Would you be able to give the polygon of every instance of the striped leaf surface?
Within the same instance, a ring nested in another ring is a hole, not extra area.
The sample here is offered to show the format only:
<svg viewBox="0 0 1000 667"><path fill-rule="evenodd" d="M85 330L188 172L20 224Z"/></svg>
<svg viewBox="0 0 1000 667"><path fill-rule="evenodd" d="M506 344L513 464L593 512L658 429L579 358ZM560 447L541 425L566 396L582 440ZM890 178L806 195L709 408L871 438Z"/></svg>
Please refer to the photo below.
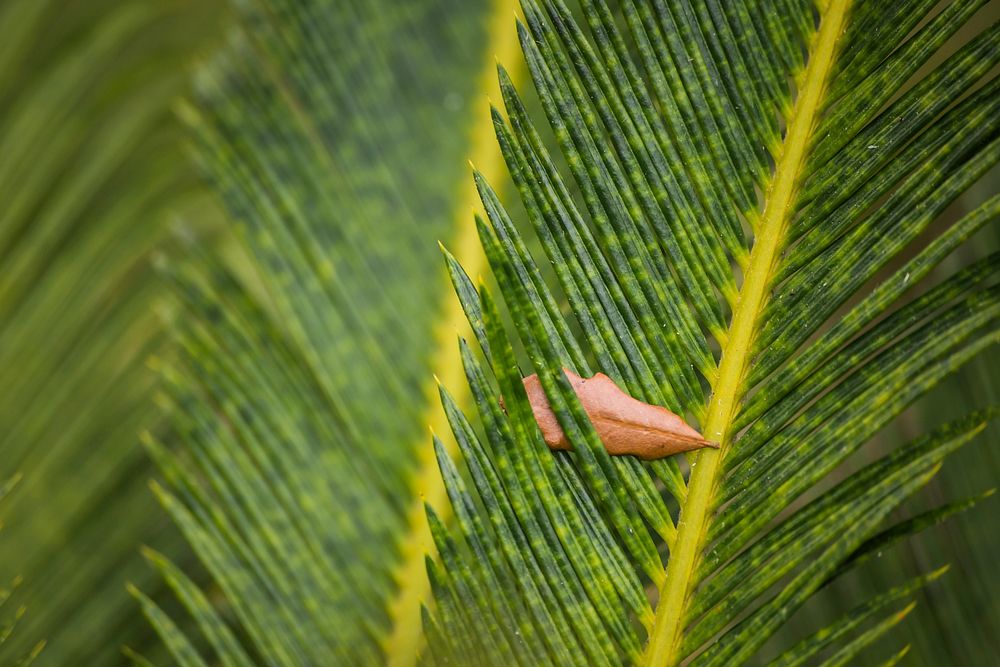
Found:
<svg viewBox="0 0 1000 667"><path fill-rule="evenodd" d="M1000 215L1000 198L995 195L961 218L944 223L941 214L998 162L998 26L981 28L944 59L929 60L982 8L982 2L855 3L844 1L760 3L584 1L577 16L560 1L524 0L518 35L544 119L527 111L520 92L500 68L503 107L492 112L498 141L532 228L519 230L485 178L476 177L487 216L478 229L497 286L475 285L450 257L455 286L475 327L481 355L463 344L466 373L475 401L472 421L443 393L465 472L439 447L439 459L458 522L435 533L442 562L430 564L437 608L426 616L429 664L738 664L762 660L758 652L817 591L882 548L939 520L975 498L892 525L892 512L933 477L945 456L979 433L995 413L988 408L939 427L844 474L842 465L903 410L998 339L997 256L991 255L924 288L921 282L962 244ZM609 457L560 369L583 375L604 371L635 397L688 416L720 449L653 463ZM879 596L777 657L778 664L846 664L903 618L919 580ZM552 455L540 437L519 378L536 372L575 452Z"/></svg>

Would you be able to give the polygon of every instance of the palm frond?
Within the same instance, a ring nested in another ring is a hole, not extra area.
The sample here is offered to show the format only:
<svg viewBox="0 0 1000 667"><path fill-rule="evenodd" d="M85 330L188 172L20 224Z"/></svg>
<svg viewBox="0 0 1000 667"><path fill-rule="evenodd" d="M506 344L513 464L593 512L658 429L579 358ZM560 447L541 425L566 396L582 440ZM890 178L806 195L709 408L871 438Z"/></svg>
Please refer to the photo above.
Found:
<svg viewBox="0 0 1000 667"><path fill-rule="evenodd" d="M33 647L27 655L14 657L10 648L9 638L14 631L16 625L27 610L24 606L19 607L10 615L4 607L9 600L14 590L22 584L22 577L16 576L7 587L0 588L0 610L4 615L0 631L0 657L4 657L7 662L12 662L16 659L20 665L30 664L40 653L44 649L45 641L41 640ZM21 475L15 475L0 485L0 503L6 498L21 479Z"/></svg>
<svg viewBox="0 0 1000 667"><path fill-rule="evenodd" d="M586 33L561 1L526 1L518 29L533 83L572 179L566 179L501 69L507 121L495 110L497 136L522 202L559 286L546 283L522 236L484 179L477 179L490 222L480 224L481 239L516 335L506 332L489 290L452 270L487 363L464 355L482 435L445 399L470 477L466 485L442 452L452 505L476 508L486 516L439 534L438 547L455 564L437 573L430 660L488 658L505 665L506 647L546 619L540 645L522 644L523 662L733 664L749 660L795 610L878 540L923 526L925 516L873 538L890 512L934 476L944 456L981 431L993 411L971 414L869 464L830 488L824 481L896 415L998 338L994 255L907 301L913 287L974 233L999 216L996 196L951 226L932 228L931 223L1000 159L996 119L998 27L989 27L913 83L912 76L983 4L957 1L934 13L934 2L903 2L900 9L832 0L818 5L789 1L777 12L764 3L623 2L618 16L601 1L582 2ZM560 370L565 367L585 376L599 369L641 399L696 418L706 436L723 446L691 456L689 477L678 484L675 463L642 464L608 456ZM519 382L536 372L575 452L551 455L540 437ZM894 616L844 645L831 664L844 662L899 620ZM477 597L472 582L488 578L518 582ZM654 606L642 595L646 581L660 589ZM554 307L562 292L571 304L567 317ZM515 357L512 341L525 348L527 360ZM531 613L506 615L519 604ZM481 632L457 639L470 626Z"/></svg>
<svg viewBox="0 0 1000 667"><path fill-rule="evenodd" d="M127 579L153 584L134 548L139 540L181 544L177 537L161 540L170 523L159 519L143 479L152 471L135 435L152 417L149 403L155 376L144 367L145 356L159 345L160 324L150 306L159 293L149 259L155 250L166 246L169 213L181 214L195 204L193 180L174 146L179 130L170 118L171 99L186 84L188 59L206 41L218 9L212 3L176 2L115 3L106 1L67 3L44 0L11 0L0 7L0 191L5 203L0 216L0 440L0 478L22 474L20 488L3 505L4 534L0 540L0 579L22 578L8 604L29 610L4 646L6 656L24 657L42 640L48 642L39 664L89 663L120 658L119 642L145 643L155 638L136 615L123 585Z"/></svg>
<svg viewBox="0 0 1000 667"><path fill-rule="evenodd" d="M260 660L275 664L368 664L415 655L421 640L419 602L427 598L423 556L432 543L422 501L438 504L444 490L427 445L427 425L446 430L430 380L432 366L446 376L452 333L465 319L446 299L450 292L434 241L439 237L469 248L462 261L480 257L473 225L456 223L475 201L475 190L463 181L463 156L487 167L500 161L486 112L476 127L472 110L486 111L484 83L493 85L491 57L517 47L511 32L498 39L491 23L511 15L505 3L423 2L401 4L274 1L235 3L240 25L217 60L197 75L191 101L181 111L195 138L198 163L233 219L247 256L229 266L209 257L167 268L183 316L177 322L178 353L160 360L165 402L175 431L146 441L167 482L155 492L211 574L225 603L212 606L181 570L150 556L201 629L202 638L188 639L159 601L136 592L145 612L180 662L198 664L213 654L228 665Z"/></svg>

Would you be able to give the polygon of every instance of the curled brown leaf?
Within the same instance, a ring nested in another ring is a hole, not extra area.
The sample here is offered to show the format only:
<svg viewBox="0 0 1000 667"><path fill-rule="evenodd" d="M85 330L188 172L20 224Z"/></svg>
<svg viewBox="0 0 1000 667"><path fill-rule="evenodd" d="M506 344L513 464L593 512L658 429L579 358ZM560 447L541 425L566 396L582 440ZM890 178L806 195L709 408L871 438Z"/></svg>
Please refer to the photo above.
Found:
<svg viewBox="0 0 1000 667"><path fill-rule="evenodd" d="M633 455L648 461L705 447L717 448L718 444L707 440L679 416L663 407L647 404L632 397L619 388L608 376L598 373L590 378L581 378L567 368L563 370L606 449L611 455ZM535 374L522 379L534 416L546 443L554 450L570 450L571 445L563 431Z"/></svg>

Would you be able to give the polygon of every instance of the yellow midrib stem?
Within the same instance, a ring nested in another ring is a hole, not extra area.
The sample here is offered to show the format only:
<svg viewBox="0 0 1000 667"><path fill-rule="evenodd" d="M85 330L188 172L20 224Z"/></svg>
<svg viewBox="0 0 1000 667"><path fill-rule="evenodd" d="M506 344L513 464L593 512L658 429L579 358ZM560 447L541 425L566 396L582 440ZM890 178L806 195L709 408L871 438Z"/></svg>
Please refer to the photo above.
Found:
<svg viewBox="0 0 1000 667"><path fill-rule="evenodd" d="M836 42L841 33L850 0L830 0L824 8L790 120L759 224L745 277L734 312L708 408L704 430L705 438L722 443L720 450L702 449L693 461L687 498L680 515L677 536L669 558L665 581L661 589L653 626L644 657L644 664L659 667L676 664L680 658L678 651L682 638L681 625L702 546L706 518L714 496L720 462L731 437L732 418L741 395L742 384L760 313L765 305L773 268L787 229L802 166L836 52Z"/></svg>
<svg viewBox="0 0 1000 667"><path fill-rule="evenodd" d="M423 643L420 604L429 602L430 588L425 569L425 555L436 552L424 510L425 503L431 506L443 521L450 517L451 509L431 445L431 433L438 434L452 455L456 448L447 420L439 400L437 382L428 381L423 399L427 409L424 420L429 430L422 435L418 445L418 466L410 492L413 501L407 516L408 532L401 542L401 561L394 575L399 588L389 607L391 630L383 644L388 666L399 667L414 665ZM505 167L495 136L489 106L489 97L498 98L500 94L494 59L505 64L515 83L522 68L514 21L517 0L494 0L488 24L488 38L484 56L485 66L477 81L476 96L470 109L472 122L469 135L469 159L488 181L496 183L504 178ZM447 284L441 286L449 296L444 302L435 331L434 346L431 369L461 404L468 392L457 344L458 335L469 339L471 330L460 304ZM474 277L482 273L486 266L473 218L473 211L481 208L472 176L466 178L455 209L454 236L446 244L468 274Z"/></svg>

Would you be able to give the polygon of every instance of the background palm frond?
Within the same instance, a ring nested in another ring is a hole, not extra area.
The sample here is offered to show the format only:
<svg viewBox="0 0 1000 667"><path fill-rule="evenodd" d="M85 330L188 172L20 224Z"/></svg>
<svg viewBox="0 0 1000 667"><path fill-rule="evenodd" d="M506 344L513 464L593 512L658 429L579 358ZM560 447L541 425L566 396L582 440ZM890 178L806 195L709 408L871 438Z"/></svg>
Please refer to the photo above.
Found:
<svg viewBox="0 0 1000 667"><path fill-rule="evenodd" d="M9 584L0 589L0 611L4 614L3 623L0 627L0 655L6 655L10 653L8 641L18 622L25 612L25 607L21 606L11 613L9 609L5 607L13 592L22 582L21 577L15 577ZM45 643L42 639L33 647L27 655L18 656L19 663L25 665L30 664L44 648ZM20 481L20 476L16 475L0 485L0 503Z"/></svg>
<svg viewBox="0 0 1000 667"><path fill-rule="evenodd" d="M177 321L178 355L163 361L164 397L173 413L174 434L146 441L168 484L156 492L207 568L226 602L214 608L179 570L155 553L149 555L201 628L203 637L189 640L155 601L136 591L144 609L180 662L195 665L212 653L232 665L257 660L281 664L371 664L393 652L416 651L426 538L422 506L413 514L414 496L440 494L440 482L420 480L419 449L426 441L429 406L427 382L436 348L435 326L443 319L448 340L461 319L447 317L443 298L449 287L434 240L460 236L455 210L471 205L462 159L477 142L471 111L486 102L478 82L493 49L488 3L421 2L389 7L366 3L252 2L238 5L240 27L216 62L198 74L192 101L181 111L198 141L197 159L236 224L247 258L230 268L208 256L194 266L169 269L184 316ZM240 629L236 635L225 628L232 619ZM488 123L482 136L492 145Z"/></svg>
<svg viewBox="0 0 1000 667"><path fill-rule="evenodd" d="M179 215L195 206L197 185L177 148L178 128L171 118L170 105L186 84L192 51L206 43L220 11L212 2L54 2L47 0L12 0L0 6L0 193L5 203L0 216L0 426L1 478L19 473L22 483L1 508L5 529L0 540L0 579L21 579L5 607L28 610L4 646L4 656L12 660L28 654L40 640L48 643L37 664L93 664L119 661L121 642L141 643L153 637L148 628L135 621L134 604L123 588L127 578L153 583L135 549L143 541L179 544L178 538L161 539L170 522L162 521L145 485L152 469L136 440L137 430L152 418L151 392L156 376L144 367L145 356L161 342L154 304L159 293L149 262L153 250L164 245L169 211Z"/></svg>

